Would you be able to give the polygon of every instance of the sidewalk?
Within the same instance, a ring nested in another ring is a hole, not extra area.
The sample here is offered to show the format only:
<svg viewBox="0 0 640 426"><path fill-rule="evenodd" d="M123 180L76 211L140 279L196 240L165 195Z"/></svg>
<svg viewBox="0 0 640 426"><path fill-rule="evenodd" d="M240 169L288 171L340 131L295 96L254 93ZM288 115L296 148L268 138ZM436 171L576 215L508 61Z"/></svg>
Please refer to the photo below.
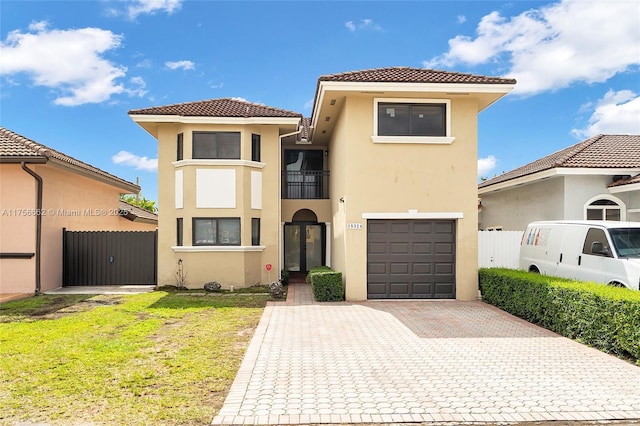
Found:
<svg viewBox="0 0 640 426"><path fill-rule="evenodd" d="M251 341L242 364L223 407L212 424L275 424L457 422L501 423L555 421L640 420L640 368L532 325L481 302L435 301L381 301L357 303L313 303L308 284L290 285L287 302L269 303Z"/></svg>

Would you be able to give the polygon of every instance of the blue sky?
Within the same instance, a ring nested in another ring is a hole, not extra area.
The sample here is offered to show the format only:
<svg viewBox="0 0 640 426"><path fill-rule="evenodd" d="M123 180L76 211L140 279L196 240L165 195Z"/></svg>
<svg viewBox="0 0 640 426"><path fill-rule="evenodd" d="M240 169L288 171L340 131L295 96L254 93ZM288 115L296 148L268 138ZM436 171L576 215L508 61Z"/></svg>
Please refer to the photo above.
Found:
<svg viewBox="0 0 640 426"><path fill-rule="evenodd" d="M1 0L0 9L0 125L130 181L139 177L143 196L157 200L157 149L155 140L126 116L129 109L223 97L235 97L309 115L318 76L361 69L395 66L421 67L517 78L518 84L512 93L479 115L479 176L490 177L535 160L597 134L640 134L640 4L637 0L609 1L374 1L283 1L185 1L177 0L23 1Z"/></svg>

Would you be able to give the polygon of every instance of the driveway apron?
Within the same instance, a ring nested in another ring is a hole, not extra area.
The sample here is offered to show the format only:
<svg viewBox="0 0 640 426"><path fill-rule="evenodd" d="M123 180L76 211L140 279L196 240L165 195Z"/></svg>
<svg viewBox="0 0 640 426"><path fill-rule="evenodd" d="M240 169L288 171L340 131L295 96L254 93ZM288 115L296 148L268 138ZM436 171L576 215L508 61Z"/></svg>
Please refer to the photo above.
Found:
<svg viewBox="0 0 640 426"><path fill-rule="evenodd" d="M314 303L308 284L291 284L286 302L268 302L225 403L212 424L408 423L413 422L486 422L640 420L640 368L531 324L481 302L441 301L370 301L359 303Z"/></svg>

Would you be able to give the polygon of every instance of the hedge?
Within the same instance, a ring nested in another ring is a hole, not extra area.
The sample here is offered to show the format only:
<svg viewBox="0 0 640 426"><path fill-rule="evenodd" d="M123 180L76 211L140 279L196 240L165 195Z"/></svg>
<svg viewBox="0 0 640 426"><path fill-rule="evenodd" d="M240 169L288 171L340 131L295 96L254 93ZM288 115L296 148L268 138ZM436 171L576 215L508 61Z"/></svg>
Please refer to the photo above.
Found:
<svg viewBox="0 0 640 426"><path fill-rule="evenodd" d="M307 279L311 284L314 299L319 302L334 301L340 301L344 300L344 286L341 272L337 272L326 266L320 266L310 270L307 276Z"/></svg>
<svg viewBox="0 0 640 426"><path fill-rule="evenodd" d="M583 343L613 354L633 358L640 365L640 291L541 275L528 272L505 269L492 268L479 270L480 285L484 301L526 320Z"/></svg>

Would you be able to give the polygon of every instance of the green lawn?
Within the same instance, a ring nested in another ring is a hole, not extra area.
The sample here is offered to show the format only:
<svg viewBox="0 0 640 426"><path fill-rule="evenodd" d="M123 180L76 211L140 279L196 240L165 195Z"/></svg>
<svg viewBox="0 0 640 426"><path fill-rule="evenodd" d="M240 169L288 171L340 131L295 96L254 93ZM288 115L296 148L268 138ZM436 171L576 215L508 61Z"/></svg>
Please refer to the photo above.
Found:
<svg viewBox="0 0 640 426"><path fill-rule="evenodd" d="M162 291L138 295L114 296L45 295L0 305L0 425L27 422L46 422L50 424L137 425L208 425L221 407L269 296L265 294L235 293L214 296Z"/></svg>

